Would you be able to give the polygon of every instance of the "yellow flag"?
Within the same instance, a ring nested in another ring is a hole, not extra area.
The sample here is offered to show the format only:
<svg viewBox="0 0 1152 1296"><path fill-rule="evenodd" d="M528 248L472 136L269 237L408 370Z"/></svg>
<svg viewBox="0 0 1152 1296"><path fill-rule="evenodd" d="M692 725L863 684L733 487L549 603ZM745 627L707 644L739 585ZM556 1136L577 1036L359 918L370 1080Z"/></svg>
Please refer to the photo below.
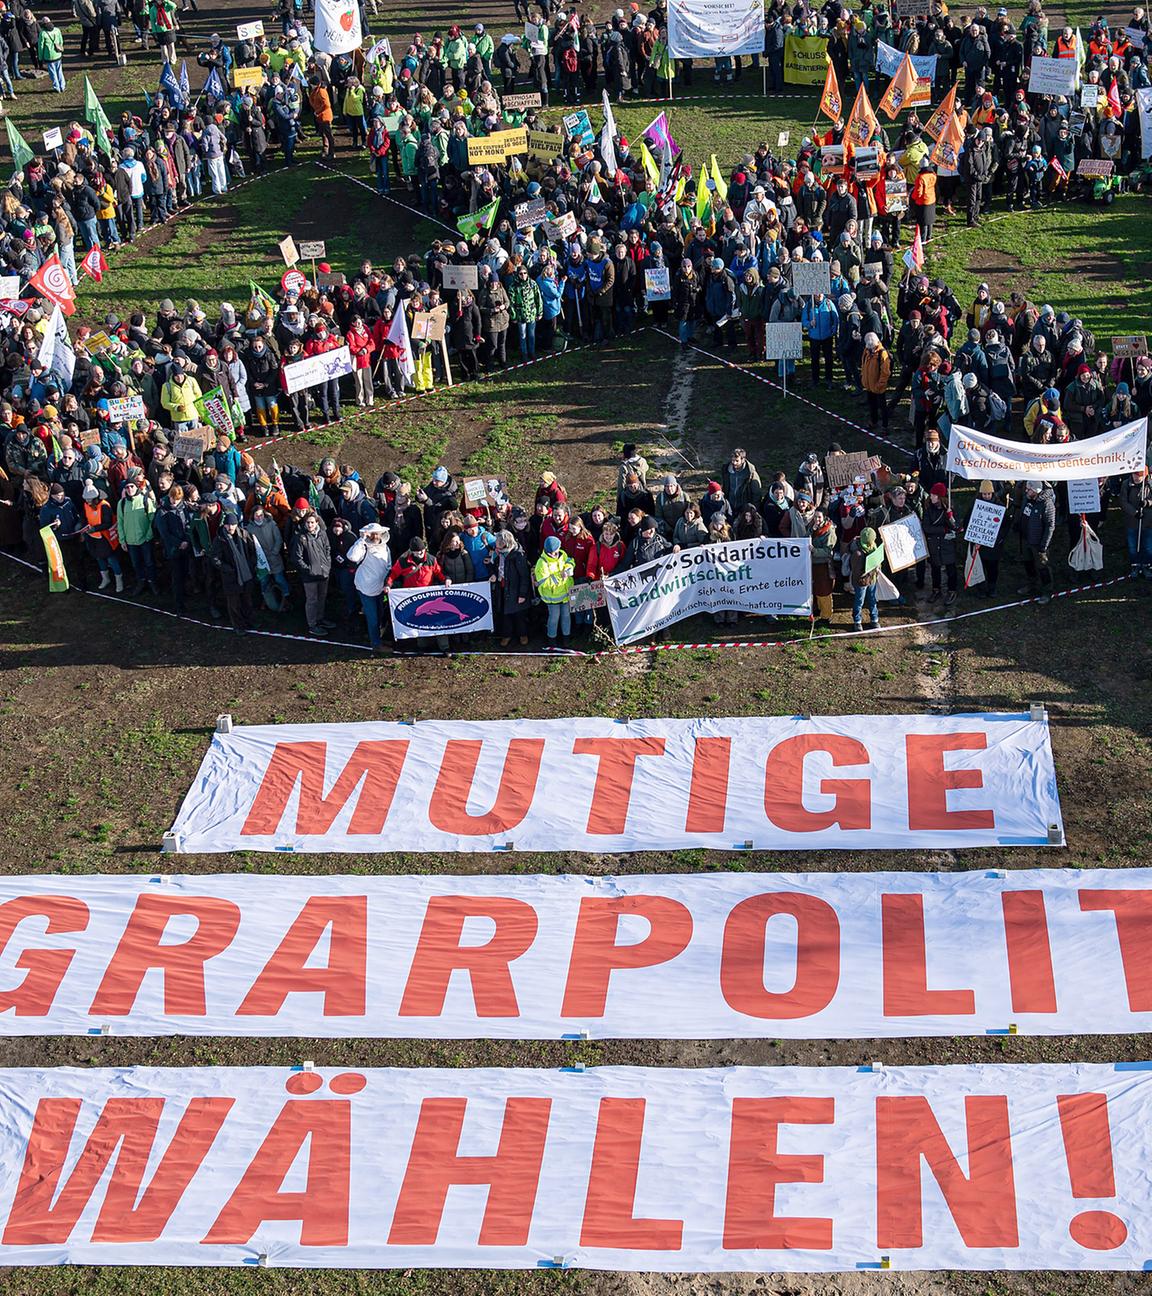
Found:
<svg viewBox="0 0 1152 1296"><path fill-rule="evenodd" d="M646 143L641 139L640 144L640 155L645 174L654 188L659 188L660 171Z"/></svg>
<svg viewBox="0 0 1152 1296"><path fill-rule="evenodd" d="M728 190L727 184L723 177L717 162L715 154L711 154L711 162L712 176L718 196L722 202L726 202Z"/></svg>

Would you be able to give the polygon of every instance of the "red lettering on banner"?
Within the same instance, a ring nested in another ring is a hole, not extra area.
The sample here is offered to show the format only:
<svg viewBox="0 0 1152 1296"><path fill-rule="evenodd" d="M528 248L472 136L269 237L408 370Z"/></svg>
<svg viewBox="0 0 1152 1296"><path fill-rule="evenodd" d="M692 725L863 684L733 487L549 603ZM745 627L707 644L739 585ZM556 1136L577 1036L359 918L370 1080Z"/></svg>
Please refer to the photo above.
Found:
<svg viewBox="0 0 1152 1296"><path fill-rule="evenodd" d="M244 836L270 836L279 832L282 819L298 781L300 789L295 831L299 835L322 835L330 830L335 820L363 783L347 828L348 835L379 835L384 829L410 744L402 739L359 742L328 794L324 794L327 742L277 743L240 834Z"/></svg>
<svg viewBox="0 0 1152 1296"><path fill-rule="evenodd" d="M829 1250L833 1244L833 1220L826 1217L787 1217L775 1215L775 1192L782 1183L824 1183L824 1156L820 1154L783 1154L778 1151L779 1126L791 1124L834 1124L836 1102L830 1097L736 1098L733 1102L723 1241L726 1250L781 1249Z"/></svg>
<svg viewBox="0 0 1152 1296"><path fill-rule="evenodd" d="M1085 912L1113 911L1125 978L1130 1011L1143 1012L1152 1010L1152 965L1148 958L1149 945L1152 940L1152 892L1115 889L1101 890L1080 890L1080 909Z"/></svg>
<svg viewBox="0 0 1152 1296"><path fill-rule="evenodd" d="M1044 894L1041 890L1005 891L1001 895L1013 1011L1024 1013L1056 1013L1058 1009Z"/></svg>
<svg viewBox="0 0 1152 1296"><path fill-rule="evenodd" d="M16 960L15 967L28 973L19 986L0 992L0 1013L15 1009L16 1017L48 1015L56 993L75 955L75 949L55 950L24 950ZM90 917L87 904L73 897L40 897L28 896L0 903L0 956L6 951L8 944L21 922L30 917L41 917L47 920L45 935L85 931Z"/></svg>
<svg viewBox="0 0 1152 1296"><path fill-rule="evenodd" d="M428 811L430 823L441 831L455 835L488 835L511 831L521 823L531 807L535 795L545 743L543 739L523 739L511 738L509 744L494 805L487 813L473 814L468 809L468 803L483 745L481 740L448 740Z"/></svg>
<svg viewBox="0 0 1152 1296"><path fill-rule="evenodd" d="M19 1180L3 1234L3 1244L15 1247L66 1243L112 1163L112 1168L91 1240L96 1243L141 1243L158 1239L212 1145L234 1102L231 1098L191 1098L149 1182L141 1190L166 1102L163 1098L108 1098L65 1183L60 1183L83 1103L76 1099L44 1098L38 1103Z"/></svg>
<svg viewBox="0 0 1152 1296"><path fill-rule="evenodd" d="M915 894L885 894L881 896L882 912L882 951L884 1010L885 1016L900 1017L935 1015L970 1015L975 1013L974 993L970 990L929 989L927 985L926 944L923 895Z"/></svg>
<svg viewBox="0 0 1152 1296"><path fill-rule="evenodd" d="M351 1148L351 1102L340 1100L312 1099L288 1099L202 1243L246 1245L266 1220L300 1220L300 1244L304 1246L344 1246L348 1245ZM305 1186L301 1192L284 1192L281 1185L307 1142L308 1147Z"/></svg>
<svg viewBox="0 0 1152 1296"><path fill-rule="evenodd" d="M983 788L983 772L977 769L963 770L945 769L943 757L945 752L960 750L986 750L988 737L982 732L939 734L907 734L906 742L909 830L914 831L963 830L973 831L995 829L995 817L992 809L949 810L947 795L951 789Z"/></svg>
<svg viewBox="0 0 1152 1296"><path fill-rule="evenodd" d="M518 1003L509 964L529 950L537 934L539 919L533 906L512 898L455 896L430 897L399 1010L399 1016L435 1017L441 1015L452 973L457 970L468 971L478 1017L519 1017ZM481 946L461 946L464 924L468 917L490 918L496 929L491 939Z"/></svg>
<svg viewBox="0 0 1152 1296"><path fill-rule="evenodd" d="M139 896L123 934L106 969L90 1010L92 1015L121 1016L131 1013L147 972L156 969L163 971L164 1011L168 1015L205 1016L204 965L228 947L237 932L242 915L239 906L230 901L208 897L183 897L146 894ZM161 941L171 917L193 916L198 922L196 933L183 942L162 945Z"/></svg>
<svg viewBox="0 0 1152 1296"><path fill-rule="evenodd" d="M507 1099L497 1152L492 1156L460 1155L458 1151L468 1099L464 1098L428 1098L423 1101L388 1240L390 1245L435 1246L449 1188L459 1184L487 1184L489 1188L478 1244L482 1246L524 1246L528 1241L550 1119L551 1099L516 1097Z"/></svg>
<svg viewBox="0 0 1152 1296"><path fill-rule="evenodd" d="M1104 1093L1058 1094L1057 1103L1072 1195L1076 1199L1090 1198L1100 1200L1113 1197L1116 1193L1107 1097ZM1128 1229L1123 1220L1111 1211L1094 1209L1078 1213L1069 1223L1069 1232L1074 1241L1086 1249L1103 1251L1116 1249L1128 1239Z"/></svg>
<svg viewBox="0 0 1152 1296"><path fill-rule="evenodd" d="M275 952L268 960L237 1011L237 1015L273 1016L281 1011L289 994L316 993L324 996L323 1016L364 1016L366 999L367 896L310 896ZM327 963L322 967L305 966L326 931L330 933Z"/></svg>
<svg viewBox="0 0 1152 1296"><path fill-rule="evenodd" d="M587 823L587 832L592 835L616 835L624 833L634 778L636 760L642 756L663 756L665 748L665 738L654 737L641 739L592 738L576 739L573 746L573 754L596 756L599 762L593 796Z"/></svg>
<svg viewBox="0 0 1152 1296"><path fill-rule="evenodd" d="M683 1221L666 1219L636 1219L634 1209L645 1118L646 1099L602 1098L600 1106L581 1233L581 1246L606 1248L678 1251L682 1246Z"/></svg>
<svg viewBox="0 0 1152 1296"><path fill-rule="evenodd" d="M767 817L778 827L790 833L814 832L837 826L844 830L868 830L871 826L870 781L866 778L850 779L823 779L820 784L820 793L835 797L834 806L824 811L810 811L803 805L805 757L818 750L828 754L834 767L869 764L869 754L864 744L854 739L827 734L811 734L784 739L771 750L766 760L764 804Z"/></svg>
<svg viewBox="0 0 1152 1296"><path fill-rule="evenodd" d="M695 741L689 799L684 830L689 833L716 833L724 831L728 793L732 738L727 737L700 737Z"/></svg>
<svg viewBox="0 0 1152 1296"><path fill-rule="evenodd" d="M612 971L650 967L670 960L682 953L691 940L693 925L692 913L682 903L663 896L634 895L614 898L588 897L581 900L561 1010L563 1016L603 1017ZM624 914L637 914L649 921L650 931L642 940L622 945L617 943L619 919Z"/></svg>
<svg viewBox="0 0 1152 1296"><path fill-rule="evenodd" d="M840 968L840 927L835 908L816 896L787 893L773 893L749 897L735 905L725 923L719 980L724 999L735 1012L762 1019L795 1019L818 1013L830 1005L838 987ZM770 993L764 986L765 947L768 921L780 913L794 917L797 925L795 978L790 990Z"/></svg>
<svg viewBox="0 0 1152 1296"><path fill-rule="evenodd" d="M967 1176L948 1143L926 1098L919 1096L879 1097L876 1101L877 1193L877 1242L879 1249L916 1248L923 1246L922 1158L932 1173L965 1245L975 1248L1013 1248L1019 1245L1013 1161L1007 1097L1003 1095L977 1095L964 1098L968 1171Z"/></svg>

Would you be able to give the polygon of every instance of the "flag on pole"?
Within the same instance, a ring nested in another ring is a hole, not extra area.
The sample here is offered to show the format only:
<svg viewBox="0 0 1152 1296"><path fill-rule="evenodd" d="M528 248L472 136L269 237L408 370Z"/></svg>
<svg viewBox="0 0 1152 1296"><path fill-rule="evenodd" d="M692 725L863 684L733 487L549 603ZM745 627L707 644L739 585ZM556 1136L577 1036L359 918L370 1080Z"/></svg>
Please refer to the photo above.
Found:
<svg viewBox="0 0 1152 1296"><path fill-rule="evenodd" d="M67 316L75 312L75 291L67 274L58 257L53 255L44 262L30 280L28 285L41 295L59 306Z"/></svg>
<svg viewBox="0 0 1152 1296"><path fill-rule="evenodd" d="M722 203L725 203L727 199L728 188L717 162L716 155L712 153L711 158L711 173L717 195Z"/></svg>
<svg viewBox="0 0 1152 1296"><path fill-rule="evenodd" d="M224 99L227 93L226 88L218 68L212 67L204 84L202 92L209 102L213 102Z"/></svg>
<svg viewBox="0 0 1152 1296"><path fill-rule="evenodd" d="M410 385L415 373L415 367L405 312L402 304L398 301L386 338L400 350L400 354L396 359L405 383Z"/></svg>
<svg viewBox="0 0 1152 1296"><path fill-rule="evenodd" d="M957 83L954 83L941 102L933 112L924 126L924 132L934 140L938 140L946 124L955 112L957 89Z"/></svg>
<svg viewBox="0 0 1152 1296"><path fill-rule="evenodd" d="M5 121L8 146L12 155L14 171L23 171L28 164L34 159L34 152L27 142L13 123L10 117L6 116Z"/></svg>
<svg viewBox="0 0 1152 1296"><path fill-rule="evenodd" d="M911 248L904 255L904 264L911 270L918 271L922 269L924 262L924 253L919 224L915 229L913 242Z"/></svg>
<svg viewBox="0 0 1152 1296"><path fill-rule="evenodd" d="M261 287L250 280L250 299L254 302L270 317L276 316L277 308L274 299Z"/></svg>
<svg viewBox="0 0 1152 1296"><path fill-rule="evenodd" d="M52 315L44 334L37 357L39 362L48 370L58 375L63 391L71 388L75 366L75 354L60 305L56 303L53 309Z"/></svg>
<svg viewBox="0 0 1152 1296"><path fill-rule="evenodd" d="M96 146L110 159L114 156L110 140L111 125L87 76L85 76L83 111L84 120L93 126Z"/></svg>
<svg viewBox="0 0 1152 1296"><path fill-rule="evenodd" d="M1118 84L1115 78L1112 81L1107 94L1107 100L1110 112L1113 118L1117 120L1121 119L1123 115L1123 107L1120 98Z"/></svg>
<svg viewBox="0 0 1152 1296"><path fill-rule="evenodd" d="M696 217L707 224L711 222L711 197L708 176L708 169L706 164L701 166L697 179L695 210ZM704 221L707 213L708 220Z"/></svg>
<svg viewBox="0 0 1152 1296"><path fill-rule="evenodd" d="M890 120L894 120L902 109L911 99L918 86L918 79L909 54L905 53L904 58L881 98L878 106Z"/></svg>
<svg viewBox="0 0 1152 1296"><path fill-rule="evenodd" d="M660 187L660 171L645 140L641 138L639 145L639 149L641 161L645 175L655 190Z"/></svg>
<svg viewBox="0 0 1152 1296"><path fill-rule="evenodd" d="M50 592L66 592L69 588L68 576L61 549L54 530L49 524L39 528L47 559Z"/></svg>
<svg viewBox="0 0 1152 1296"><path fill-rule="evenodd" d="M190 101L190 84L186 61L182 59L179 77L179 88L185 107Z"/></svg>
<svg viewBox="0 0 1152 1296"><path fill-rule="evenodd" d="M98 283L102 281L103 275L108 271L108 264L98 243L94 244L90 250L86 253L80 265L80 269Z"/></svg>
<svg viewBox="0 0 1152 1296"><path fill-rule="evenodd" d="M964 143L964 130L957 113L952 113L930 154L930 159L933 164L946 170L955 171L958 165L959 155Z"/></svg>
<svg viewBox="0 0 1152 1296"><path fill-rule="evenodd" d="M846 125L844 139L854 148L865 148L879 129L879 124L871 105L865 84L861 82L857 95Z"/></svg>
<svg viewBox="0 0 1152 1296"><path fill-rule="evenodd" d="M483 232L490 228L494 221L499 207L499 199L495 199L489 204L473 213L466 214L458 218L457 223L458 230L467 237Z"/></svg>
<svg viewBox="0 0 1152 1296"><path fill-rule="evenodd" d="M643 138L647 140L656 148L662 151L674 159L679 155L681 150L670 134L666 113L662 111L642 132Z"/></svg>
<svg viewBox="0 0 1152 1296"><path fill-rule="evenodd" d="M185 104L179 83L170 62L165 60L159 76L158 91L165 94L169 103L178 108L183 108Z"/></svg>
<svg viewBox="0 0 1152 1296"><path fill-rule="evenodd" d="M1085 61L1084 55L1085 49L1083 41L1079 27L1076 27L1074 35L1075 39L1076 61L1076 70L1074 82L1074 90L1080 90L1082 83L1082 72Z"/></svg>
<svg viewBox="0 0 1152 1296"><path fill-rule="evenodd" d="M603 197L597 181L594 176L591 181L588 196L588 202L592 204L599 204L603 203Z"/></svg>
<svg viewBox="0 0 1152 1296"><path fill-rule="evenodd" d="M818 109L819 113L834 121L839 120L842 113L842 99L834 67L829 59L827 67L825 83Z"/></svg>
<svg viewBox="0 0 1152 1296"><path fill-rule="evenodd" d="M606 177L610 180L614 180L618 167L613 138L612 124L606 119L602 127L600 138L600 151L605 169Z"/></svg>

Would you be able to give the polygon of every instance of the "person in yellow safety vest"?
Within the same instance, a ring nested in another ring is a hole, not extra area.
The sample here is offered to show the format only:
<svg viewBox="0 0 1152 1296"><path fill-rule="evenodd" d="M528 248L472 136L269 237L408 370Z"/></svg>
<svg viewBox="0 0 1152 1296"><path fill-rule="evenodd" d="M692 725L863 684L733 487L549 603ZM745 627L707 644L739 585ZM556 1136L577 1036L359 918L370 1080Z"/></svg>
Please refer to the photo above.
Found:
<svg viewBox="0 0 1152 1296"><path fill-rule="evenodd" d="M538 595L547 607L547 647L556 648L558 629L561 647L567 648L571 627L569 601L574 582L574 563L572 558L562 550L560 539L554 535L545 539L543 552L535 565L534 574Z"/></svg>

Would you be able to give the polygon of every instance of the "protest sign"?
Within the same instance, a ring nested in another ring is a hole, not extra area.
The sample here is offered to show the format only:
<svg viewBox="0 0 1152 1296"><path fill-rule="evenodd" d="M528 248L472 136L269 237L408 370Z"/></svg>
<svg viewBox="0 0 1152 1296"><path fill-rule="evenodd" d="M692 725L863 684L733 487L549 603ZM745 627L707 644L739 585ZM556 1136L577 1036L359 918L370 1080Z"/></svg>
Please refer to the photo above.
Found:
<svg viewBox="0 0 1152 1296"><path fill-rule="evenodd" d="M87 350L91 353L95 353L108 348L112 345L112 340L107 333L101 330L91 333L88 337L86 344Z"/></svg>
<svg viewBox="0 0 1152 1296"><path fill-rule="evenodd" d="M317 287L321 289L325 288L340 287L345 285L347 281L346 276L343 272L326 272L320 271L317 275L316 279Z"/></svg>
<svg viewBox="0 0 1152 1296"><path fill-rule="evenodd" d="M143 398L141 395L131 395L123 398L109 398L108 403L108 412L110 422L118 424L132 419L141 419L146 417Z"/></svg>
<svg viewBox="0 0 1152 1296"><path fill-rule="evenodd" d="M894 19L926 17L931 14L931 0L894 0L892 8L892 15Z"/></svg>
<svg viewBox="0 0 1152 1296"><path fill-rule="evenodd" d="M100 433L98 429L81 429L78 433L80 447L84 449L91 445L100 445Z"/></svg>
<svg viewBox="0 0 1152 1296"><path fill-rule="evenodd" d="M1085 84L1081 87L1080 94L1081 109L1088 110L1096 109L1098 105L1102 87L1098 85Z"/></svg>
<svg viewBox="0 0 1152 1296"><path fill-rule="evenodd" d="M234 726L230 733L215 732L167 842L174 850L196 854L243 850L331 852L429 851L553 851L560 840L571 851L726 849L748 840L758 849L887 849L1063 844L1047 720L1018 715L901 716L883 713L868 716L647 719L620 723L609 717L496 721L355 722L342 724ZM816 790L831 768L850 781L828 801ZM605 776L627 752L638 758L627 779ZM710 789L705 803L691 793L692 785Z"/></svg>
<svg viewBox="0 0 1152 1296"><path fill-rule="evenodd" d="M880 466L880 460L866 451L831 453L826 457L825 468L828 485L832 490L840 490L852 484L858 476L870 480L872 475Z"/></svg>
<svg viewBox="0 0 1152 1296"><path fill-rule="evenodd" d="M917 79L917 89L902 106L907 107L930 102L930 89L936 73L937 59L936 55L911 55L911 63ZM891 78L897 74L904 59L905 52L881 40L876 42L876 71L879 76ZM922 83L927 82L929 94L927 98L923 97ZM923 4L922 11L927 13L927 5Z"/></svg>
<svg viewBox="0 0 1152 1296"><path fill-rule="evenodd" d="M857 179L873 179L879 174L879 149L875 146L856 148L853 154L855 174Z"/></svg>
<svg viewBox="0 0 1152 1296"><path fill-rule="evenodd" d="M504 109L511 111L521 111L532 108L539 108L541 104L541 95L539 91L533 92L501 95L501 104Z"/></svg>
<svg viewBox="0 0 1152 1296"><path fill-rule="evenodd" d="M294 240L290 234L279 241L278 248L286 266L292 269L301 259Z"/></svg>
<svg viewBox="0 0 1152 1296"><path fill-rule="evenodd" d="M668 50L673 57L689 59L764 53L765 47L764 0L669 0L667 10Z"/></svg>
<svg viewBox="0 0 1152 1296"><path fill-rule="evenodd" d="M443 343L446 336L448 309L447 304L442 304L429 312L418 312L414 313L411 336L412 340L433 343Z"/></svg>
<svg viewBox="0 0 1152 1296"><path fill-rule="evenodd" d="M1024 443L999 438L954 424L948 447L948 471L967 480L1015 480L1038 478L1050 481L1069 481L1087 477L1123 475L1145 467L1148 419L1141 418L1119 428L1076 442L1045 445Z"/></svg>
<svg viewBox="0 0 1152 1296"><path fill-rule="evenodd" d="M547 42L548 30L546 24L537 24L526 20L524 24L524 38L528 45L529 53L534 56L543 56L547 54L548 47Z"/></svg>
<svg viewBox="0 0 1152 1296"><path fill-rule="evenodd" d="M671 297L670 278L668 266L653 268L645 268L645 294L647 302L660 301L669 301Z"/></svg>
<svg viewBox="0 0 1152 1296"><path fill-rule="evenodd" d="M317 52L330 55L349 54L361 48L363 41L359 7L350 0L314 0L313 47Z"/></svg>
<svg viewBox="0 0 1152 1296"><path fill-rule="evenodd" d="M235 422L230 401L220 385L201 394L203 395L196 400L196 407L207 424L211 426L216 433L222 433L230 437L235 433Z"/></svg>
<svg viewBox="0 0 1152 1296"><path fill-rule="evenodd" d="M1030 94L1061 95L1071 95L1074 89L1079 67L1079 60L1072 58L1065 59L1052 57L1034 56L1031 61L1030 68L1027 78L1027 89Z"/></svg>
<svg viewBox="0 0 1152 1296"><path fill-rule="evenodd" d="M257 89L263 85L264 79L264 69L260 66L246 68L234 68L231 75L234 88L239 90L250 89Z"/></svg>
<svg viewBox="0 0 1152 1296"><path fill-rule="evenodd" d="M1110 178L1115 168L1114 162L1106 159L1082 159L1077 165L1077 175L1087 178Z"/></svg>
<svg viewBox="0 0 1152 1296"><path fill-rule="evenodd" d="M545 197L539 197L516 205L514 209L515 224L517 229L533 228L545 220L547 213L547 205Z"/></svg>
<svg viewBox="0 0 1152 1296"><path fill-rule="evenodd" d="M698 547L668 555L624 572L603 578L606 601L616 643L627 644L649 636L689 616L702 612L735 611L766 615L808 615L811 605L810 542L806 539L775 540L760 538Z"/></svg>
<svg viewBox="0 0 1152 1296"><path fill-rule="evenodd" d="M893 180L888 178L884 181L886 210L888 214L897 215L905 213L908 208L908 188L907 181L903 179Z"/></svg>
<svg viewBox="0 0 1152 1296"><path fill-rule="evenodd" d="M1147 42L1147 33L1143 28L1135 27L1125 27L1124 32L1131 44L1137 49L1143 49Z"/></svg>
<svg viewBox="0 0 1152 1296"><path fill-rule="evenodd" d="M308 287L308 279L304 273L296 269L289 269L282 275L281 282L282 289L287 292L294 292L299 295L303 293Z"/></svg>
<svg viewBox="0 0 1152 1296"><path fill-rule="evenodd" d="M824 85L829 60L827 53L828 43L826 37L800 36L792 33L785 36L784 80L787 84L819 87Z"/></svg>
<svg viewBox="0 0 1152 1296"><path fill-rule="evenodd" d="M1136 94L1140 131L1140 156L1145 159L1152 157L1152 87L1143 87L1136 90Z"/></svg>
<svg viewBox="0 0 1152 1296"><path fill-rule="evenodd" d="M264 36L264 26L262 20L257 20L246 23L240 24L236 27L238 40L243 41L249 41Z"/></svg>
<svg viewBox="0 0 1152 1296"><path fill-rule="evenodd" d="M63 136L61 128L53 128L43 132L43 143L45 151L51 151L63 147Z"/></svg>
<svg viewBox="0 0 1152 1296"><path fill-rule="evenodd" d="M596 139L586 110L581 109L575 112L565 115L562 119L563 130L570 139L575 139L585 145L591 145Z"/></svg>
<svg viewBox="0 0 1152 1296"><path fill-rule="evenodd" d="M389 605L394 635L397 640L445 636L493 629L490 582L486 581L455 585L433 585L419 588L389 589Z"/></svg>
<svg viewBox="0 0 1152 1296"><path fill-rule="evenodd" d="M1147 339L1145 335L1127 335L1118 337L1113 337L1112 342L1114 357L1118 359L1127 359L1148 355Z"/></svg>
<svg viewBox="0 0 1152 1296"><path fill-rule="evenodd" d="M505 129L491 138L497 138L502 142L506 161L514 156L523 154L527 152L527 132L525 128Z"/></svg>
<svg viewBox="0 0 1152 1296"><path fill-rule="evenodd" d="M0 300L19 299L22 278L18 275L0 275Z"/></svg>
<svg viewBox="0 0 1152 1296"><path fill-rule="evenodd" d="M799 296L809 296L818 292L827 295L830 290L830 263L826 261L792 261L787 268L793 290Z"/></svg>
<svg viewBox="0 0 1152 1296"><path fill-rule="evenodd" d="M885 553L883 544L877 544L873 549L864 556L864 571L865 575L872 573L880 568L885 558Z"/></svg>
<svg viewBox="0 0 1152 1296"><path fill-rule="evenodd" d="M476 290L478 286L478 266L474 264L461 264L459 265L446 265L442 267L442 285L445 291L452 291L461 289Z"/></svg>
<svg viewBox="0 0 1152 1296"><path fill-rule="evenodd" d="M972 513L965 534L965 540L972 544L991 548L996 545L1000 530L1006 514L1006 507L991 501L978 498L974 501Z"/></svg>
<svg viewBox="0 0 1152 1296"><path fill-rule="evenodd" d="M845 147L842 143L822 144L820 151L820 175L838 175L845 172Z"/></svg>
<svg viewBox="0 0 1152 1296"><path fill-rule="evenodd" d="M803 359L803 329L801 323L778 323L766 322L764 326L766 347L765 358L771 361L793 360L797 361Z"/></svg>
<svg viewBox="0 0 1152 1296"><path fill-rule="evenodd" d="M484 504L487 498L487 490L485 481L481 478L467 479L463 482L464 498L466 503L471 505Z"/></svg>
<svg viewBox="0 0 1152 1296"><path fill-rule="evenodd" d="M779 148L786 148L789 142L790 136L790 132L787 130L782 130L778 133L777 146Z"/></svg>
<svg viewBox="0 0 1152 1296"><path fill-rule="evenodd" d="M556 242L575 236L578 227L575 215L571 212L567 212L557 217L555 221L549 220L545 222L545 233L549 241Z"/></svg>
<svg viewBox="0 0 1152 1296"><path fill-rule="evenodd" d="M565 137L557 133L535 130L526 130L527 150L530 154L549 161L564 154L566 143Z"/></svg>
<svg viewBox="0 0 1152 1296"><path fill-rule="evenodd" d="M286 391L290 394L352 373L352 364L349 349L346 345L284 366L283 373Z"/></svg>
<svg viewBox="0 0 1152 1296"><path fill-rule="evenodd" d="M1095 478L1076 479L1067 482L1069 511L1072 514L1096 514L1100 512L1101 500L1099 480Z"/></svg>
<svg viewBox="0 0 1152 1296"><path fill-rule="evenodd" d="M505 159L505 148L499 132L491 136L470 137L467 142L467 161L470 166L486 163L502 163Z"/></svg>
<svg viewBox="0 0 1152 1296"><path fill-rule="evenodd" d="M322 239L312 241L301 241L298 246L300 257L306 259L323 259L326 255L326 243Z"/></svg>
<svg viewBox="0 0 1152 1296"><path fill-rule="evenodd" d="M601 581L597 580L582 584L578 584L573 587L569 602L570 612L574 614L581 612L594 610L605 606L605 598Z"/></svg>
<svg viewBox="0 0 1152 1296"><path fill-rule="evenodd" d="M175 434L172 441L172 452L176 459L188 459L198 462L203 457L204 451L210 437L215 436L212 428L198 427L185 432Z"/></svg>
<svg viewBox="0 0 1152 1296"><path fill-rule="evenodd" d="M914 514L909 515L879 528L886 554L889 571L894 573L906 569L927 558L928 552L926 541L919 517Z"/></svg>

